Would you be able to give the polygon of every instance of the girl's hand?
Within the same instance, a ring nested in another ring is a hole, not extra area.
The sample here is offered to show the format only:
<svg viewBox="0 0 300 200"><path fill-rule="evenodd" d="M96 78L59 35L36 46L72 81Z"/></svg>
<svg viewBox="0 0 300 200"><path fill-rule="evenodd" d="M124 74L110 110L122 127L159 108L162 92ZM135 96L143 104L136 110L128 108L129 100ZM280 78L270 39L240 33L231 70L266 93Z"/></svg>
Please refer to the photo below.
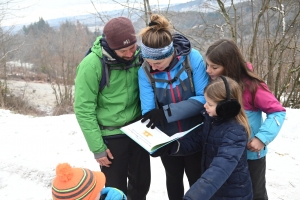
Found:
<svg viewBox="0 0 300 200"><path fill-rule="evenodd" d="M252 151L253 152L258 152L264 148L265 146L266 145L257 138L255 137L251 139L252 140L248 142L247 146L248 150Z"/></svg>

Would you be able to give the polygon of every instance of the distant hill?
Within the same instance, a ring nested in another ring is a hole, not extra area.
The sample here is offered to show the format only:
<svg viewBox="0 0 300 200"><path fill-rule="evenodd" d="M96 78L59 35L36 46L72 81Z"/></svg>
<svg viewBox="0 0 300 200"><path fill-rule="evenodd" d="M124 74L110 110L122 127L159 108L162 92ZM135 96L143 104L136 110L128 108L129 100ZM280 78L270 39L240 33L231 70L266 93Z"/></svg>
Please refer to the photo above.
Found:
<svg viewBox="0 0 300 200"><path fill-rule="evenodd" d="M171 4L169 5L165 4L159 5L159 8L156 6L151 7L152 12L155 13L158 9L159 13L163 13L168 10L172 17L169 18L176 23L176 27L179 29L190 29L194 27L198 26L202 24L202 20L198 17L200 13L207 13L204 15L214 15L219 17L219 14L212 9L212 7L218 7L217 2L215 1L209 1L210 6L207 6L207 0L195 0L184 3L176 4ZM66 21L74 22L74 23L78 21L83 24L87 25L92 31L96 29L101 31L104 25L104 24L100 18L96 13L86 15L63 17L54 19L46 20L51 27L58 28L60 24ZM101 17L105 22L114 17L121 16L129 16L134 23L136 29L138 30L146 25L143 19L144 13L135 10L128 13L128 9L121 9L123 10L118 10L103 12L101 13ZM15 27L14 31L16 32L21 29L25 25L30 25L28 24L20 24ZM231 3L230 1L226 1L226 5ZM238 2L242 2L244 0L237 0ZM5 29L9 27L1 27ZM183 24L183 20L185 21Z"/></svg>
<svg viewBox="0 0 300 200"><path fill-rule="evenodd" d="M101 28L104 24L100 18L97 14L98 13L94 13L90 14L75 16L60 17L58 18L45 20L50 26L56 28L60 26L60 24L66 21L75 22L79 21L81 23L87 25L87 26L92 28L97 27L101 29ZM129 14L127 9L120 9L122 10L118 10L101 12L101 17L104 21L108 21L110 19L114 17L121 16L129 17L133 22L139 19L139 17L144 14L143 13L135 10L132 13L132 10ZM30 24L36 22L34 21L30 23L19 24L14 26L14 32L16 32L20 30L25 24L25 26L30 25ZM161 10L165 9L168 5L161 4L159 9ZM4 26L2 27L4 30L10 28L10 26ZM154 11L158 9L154 5L152 8L153 12ZM171 4L171 6L175 6L179 4Z"/></svg>

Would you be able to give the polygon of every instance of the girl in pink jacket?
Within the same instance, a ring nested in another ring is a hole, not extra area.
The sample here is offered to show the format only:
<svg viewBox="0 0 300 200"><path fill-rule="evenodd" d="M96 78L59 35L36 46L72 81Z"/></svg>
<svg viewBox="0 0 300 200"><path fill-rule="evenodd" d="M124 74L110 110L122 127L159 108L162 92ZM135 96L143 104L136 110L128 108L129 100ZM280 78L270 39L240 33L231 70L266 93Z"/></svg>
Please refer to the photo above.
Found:
<svg viewBox="0 0 300 200"><path fill-rule="evenodd" d="M212 44L207 50L206 55L207 72L212 80L221 75L227 76L235 80L241 87L243 94L243 108L245 109L251 129L251 136L247 145L248 150L247 153L248 164L251 178L252 179L253 195L253 200L268 200L268 197L266 189L266 180L265 176L266 170L266 163L267 145L274 140L281 128L285 118L286 110L275 97L261 78L253 72L252 65L246 62L237 46L233 41L226 39L221 39ZM266 119L263 121L262 112L266 113Z"/></svg>

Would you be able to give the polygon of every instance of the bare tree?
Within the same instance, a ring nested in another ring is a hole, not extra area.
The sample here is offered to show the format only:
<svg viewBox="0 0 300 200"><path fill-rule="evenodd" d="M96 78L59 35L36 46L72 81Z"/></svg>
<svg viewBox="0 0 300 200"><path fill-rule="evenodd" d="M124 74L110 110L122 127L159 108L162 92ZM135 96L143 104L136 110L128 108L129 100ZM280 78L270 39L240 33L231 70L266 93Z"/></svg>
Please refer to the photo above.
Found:
<svg viewBox="0 0 300 200"><path fill-rule="evenodd" d="M249 2L244 2L238 5L232 1L230 5L225 6L225 0L217 0L219 7L219 11L226 24L224 28L220 28L222 38L225 27L225 35L236 41L248 61L254 64L256 73L260 75L266 82L278 100L281 100L284 106L299 107L299 64L299 40L297 36L299 35L300 13L300 2L292 0L279 0L273 1L267 0L257 1L251 0L249 6ZM251 18L252 24L244 20L249 17L246 12L250 6L251 10ZM222 21L219 23L214 22L214 26L221 27L224 25Z"/></svg>
<svg viewBox="0 0 300 200"><path fill-rule="evenodd" d="M88 28L77 21L77 24L73 24L69 22L64 22L66 23L61 24L60 28L55 37L59 38L57 41L57 51L55 55L55 65L50 67L53 70L55 70L57 75L55 81L51 82L51 86L54 92L56 99L56 104L58 109L55 110L59 113L53 113L56 114L61 114L59 110L61 109L65 112L67 108L71 112L73 109L73 89L74 81L76 73L76 69L79 63L83 57L83 52L86 52L88 50L87 46L90 42L89 37L89 33Z"/></svg>
<svg viewBox="0 0 300 200"><path fill-rule="evenodd" d="M299 107L299 92L300 88L299 79L300 65L299 44L300 18L300 5L299 1L291 0L252 0L248 1L220 0L214 2L206 0L204 4L199 5L199 8L206 7L210 12L193 11L181 12L176 12L171 9L171 0L166 7L162 9L159 0L154 4L148 0L129 0L123 1L113 0L109 2L112 2L124 8L118 14L122 16L138 18L135 23L137 28L142 28L148 25L149 21L149 17L152 12L160 13L166 16L172 23L176 31L183 34L189 38L195 48L204 53L208 45L220 38L231 38L236 42L247 60L253 64L255 72L261 76L267 83L269 87L278 99L281 100L284 106ZM72 92L73 81L75 76L75 70L89 44L91 44L89 35L85 26L79 23L75 25L67 22L60 26L59 30L50 30L36 36L32 33L27 36L27 41L24 46L31 45L32 49L29 59L36 65L36 69L48 75L52 82L52 87L56 96L56 102L58 106L72 104L73 99ZM98 11L97 2L104 2L104 0L91 0L97 15L103 24L111 18L107 13ZM10 50L6 48L6 53ZM23 55L26 55L25 50Z"/></svg>
<svg viewBox="0 0 300 200"><path fill-rule="evenodd" d="M0 58L0 80L0 93L0 107L6 107L7 103L7 99L6 97L8 96L9 90L7 83L7 64L6 66L7 57L14 52L20 48L23 44L22 42L16 45L14 36L12 33L14 26L12 25L8 27L4 28L2 26L3 21L11 18L14 17L14 11L16 11L15 3L19 2L18 1L12 0L8 0L4 1L1 1L0 4Z"/></svg>

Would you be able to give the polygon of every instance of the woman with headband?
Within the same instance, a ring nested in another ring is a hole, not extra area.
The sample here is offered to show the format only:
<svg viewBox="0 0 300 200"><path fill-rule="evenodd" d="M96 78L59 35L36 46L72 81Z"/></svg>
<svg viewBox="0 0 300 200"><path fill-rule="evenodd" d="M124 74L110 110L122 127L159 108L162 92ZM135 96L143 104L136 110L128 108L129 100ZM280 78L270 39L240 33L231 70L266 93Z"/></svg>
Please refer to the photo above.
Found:
<svg viewBox="0 0 300 200"><path fill-rule="evenodd" d="M199 52L191 47L190 41L182 35L178 34L172 34L173 30L172 25L164 16L156 14L152 14L149 26L141 30L139 34L142 40L141 49L144 62L142 66L139 70L139 83L141 104L143 117L142 122L146 122L147 127L158 128L170 136L178 132L186 131L203 121L199 114L205 104L204 89L208 83L208 76L206 72L205 62ZM166 172L166 180L168 195L170 200L181 200L184 195L183 176L185 171L190 186L193 185L200 176L201 151L187 156L161 156L162 163Z"/></svg>

